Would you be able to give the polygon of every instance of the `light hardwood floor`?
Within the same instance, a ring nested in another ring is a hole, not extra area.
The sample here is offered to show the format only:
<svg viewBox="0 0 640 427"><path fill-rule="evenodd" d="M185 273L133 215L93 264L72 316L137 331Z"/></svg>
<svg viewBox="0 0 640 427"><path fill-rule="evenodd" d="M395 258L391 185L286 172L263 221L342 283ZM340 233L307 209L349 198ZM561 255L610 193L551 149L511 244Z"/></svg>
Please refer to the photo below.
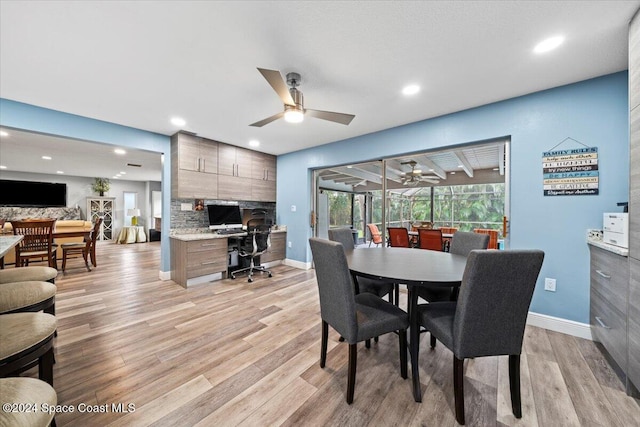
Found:
<svg viewBox="0 0 640 427"><path fill-rule="evenodd" d="M453 409L452 354L440 344L433 352L423 336L420 359L423 403L413 402L410 379L400 378L396 335L383 336L368 349L360 346L354 404L345 403L346 385L347 347L332 330L326 369L319 368L320 332L319 308L314 272L279 266L273 269L273 278L257 276L252 284L241 278L203 284L184 289L171 281L159 281L159 243L120 245L105 243L98 246L98 267L87 273L79 259L69 262L66 274L57 276L57 316L59 321L54 379L60 405L74 405L75 412L57 414L58 426L146 425L163 426L303 426L456 426ZM523 417L517 421L510 412L507 357L478 358L465 363L465 396L467 425L490 426L625 426L640 425L640 402L625 395L622 385L592 342L533 327L527 327L521 365ZM108 405L109 412L99 413L80 412L81 405ZM135 412L114 412L111 404L135 405Z"/></svg>

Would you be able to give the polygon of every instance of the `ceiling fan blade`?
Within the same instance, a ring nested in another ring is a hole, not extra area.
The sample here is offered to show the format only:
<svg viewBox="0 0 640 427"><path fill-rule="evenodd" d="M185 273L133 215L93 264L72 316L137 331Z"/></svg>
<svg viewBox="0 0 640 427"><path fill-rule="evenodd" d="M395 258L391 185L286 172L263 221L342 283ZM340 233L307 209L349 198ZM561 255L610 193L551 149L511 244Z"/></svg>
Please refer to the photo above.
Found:
<svg viewBox="0 0 640 427"><path fill-rule="evenodd" d="M289 92L289 90L279 71L258 68L258 70L263 76L275 91L284 103L285 104L293 106L295 105L295 103Z"/></svg>
<svg viewBox="0 0 640 427"><path fill-rule="evenodd" d="M325 120L339 123L345 125L349 125L355 116L355 115L333 112L317 110L309 109L305 109L305 113L313 117Z"/></svg>
<svg viewBox="0 0 640 427"><path fill-rule="evenodd" d="M278 119L283 117L285 112L281 112L274 115L260 121L259 121L249 125L251 126L258 127L261 127Z"/></svg>

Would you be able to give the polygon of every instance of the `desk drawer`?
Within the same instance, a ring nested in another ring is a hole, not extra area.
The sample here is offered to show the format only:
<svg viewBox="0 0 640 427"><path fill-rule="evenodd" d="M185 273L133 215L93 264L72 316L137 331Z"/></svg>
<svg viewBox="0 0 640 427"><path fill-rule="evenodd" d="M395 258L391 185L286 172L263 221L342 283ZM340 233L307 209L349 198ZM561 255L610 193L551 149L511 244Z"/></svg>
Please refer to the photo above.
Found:
<svg viewBox="0 0 640 427"><path fill-rule="evenodd" d="M607 301L599 293L592 290L591 294L590 311L590 320L591 328L594 340L600 342L625 373L627 369L627 327L626 316Z"/></svg>
<svg viewBox="0 0 640 427"><path fill-rule="evenodd" d="M224 248L216 250L212 250L196 252L189 254L187 259L186 272L187 278L191 278L226 271L228 262L227 257L226 245Z"/></svg>
<svg viewBox="0 0 640 427"><path fill-rule="evenodd" d="M590 271L592 294L594 290L599 293L602 297L626 316L627 310L627 297L629 273L628 258L604 250L590 245L591 261Z"/></svg>
<svg viewBox="0 0 640 427"><path fill-rule="evenodd" d="M215 238L213 239L199 240L187 242L187 252L188 254L207 251L213 251L217 250L224 249L225 253L227 248L227 238Z"/></svg>

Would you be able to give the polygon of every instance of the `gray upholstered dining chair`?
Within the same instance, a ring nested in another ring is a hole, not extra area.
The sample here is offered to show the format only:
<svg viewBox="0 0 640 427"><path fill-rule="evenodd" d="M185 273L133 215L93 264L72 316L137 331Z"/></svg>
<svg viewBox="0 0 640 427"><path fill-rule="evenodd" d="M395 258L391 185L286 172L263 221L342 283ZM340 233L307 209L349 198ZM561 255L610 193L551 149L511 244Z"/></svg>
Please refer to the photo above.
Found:
<svg viewBox="0 0 640 427"><path fill-rule="evenodd" d="M366 292L382 297L389 295L389 301L399 306L399 287L390 282L386 282L378 280L362 277L357 277L354 284L356 288L356 293ZM351 229L343 228L329 229L328 232L329 240L338 242L342 244L345 251L354 250L355 247Z"/></svg>
<svg viewBox="0 0 640 427"><path fill-rule="evenodd" d="M478 249L487 249L489 241L489 236L485 234L481 234L470 232L457 231L453 235L451 240L449 252L455 254L467 256L471 250Z"/></svg>
<svg viewBox="0 0 640 427"><path fill-rule="evenodd" d="M400 367L402 378L407 378L407 338L406 333L409 323L407 313L377 296L370 293L354 294L349 270L343 247L340 243L317 238L309 239L315 266L320 302L320 308L322 323L321 356L320 365L323 369L326 361L328 334L329 324L349 343L347 403L353 403L357 360L357 343L388 333L397 331L399 335Z"/></svg>
<svg viewBox="0 0 640 427"><path fill-rule="evenodd" d="M526 320L531 299L544 257L544 252L537 250L510 250L506 251L484 250L474 250L469 254L457 302L438 302L418 306L418 322L453 352L454 395L456 419L461 424L465 424L463 383L464 379L463 365L466 358L509 355L509 374L512 409L516 418L521 418L520 375L520 357Z"/></svg>
<svg viewBox="0 0 640 427"><path fill-rule="evenodd" d="M449 249L449 253L467 256L471 250L478 249L487 249L489 239L488 235L479 234L471 232L464 232L458 231L454 233ZM416 291L419 297L429 302L449 301L453 301L457 299L458 288L424 288L417 287ZM435 347L435 340L432 336L431 341L431 347Z"/></svg>

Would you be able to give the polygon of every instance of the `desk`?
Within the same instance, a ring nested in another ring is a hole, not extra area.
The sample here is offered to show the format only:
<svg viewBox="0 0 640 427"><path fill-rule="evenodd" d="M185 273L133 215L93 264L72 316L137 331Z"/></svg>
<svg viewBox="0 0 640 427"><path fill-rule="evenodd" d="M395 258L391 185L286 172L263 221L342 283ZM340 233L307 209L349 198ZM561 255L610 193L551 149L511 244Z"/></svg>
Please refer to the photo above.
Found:
<svg viewBox="0 0 640 427"><path fill-rule="evenodd" d="M121 230L115 242L121 244L130 243L137 243L146 242L146 234L143 226L124 226Z"/></svg>
<svg viewBox="0 0 640 427"><path fill-rule="evenodd" d="M466 264L467 257L444 252L403 248L383 247L381 248L359 248L346 252L347 261L351 272L361 276L406 284L408 288L410 324L410 348L412 371L413 391L415 402L421 402L421 395L418 365L419 327L414 327L417 323L417 293L412 291L414 286L437 287L452 287L460 285Z"/></svg>

